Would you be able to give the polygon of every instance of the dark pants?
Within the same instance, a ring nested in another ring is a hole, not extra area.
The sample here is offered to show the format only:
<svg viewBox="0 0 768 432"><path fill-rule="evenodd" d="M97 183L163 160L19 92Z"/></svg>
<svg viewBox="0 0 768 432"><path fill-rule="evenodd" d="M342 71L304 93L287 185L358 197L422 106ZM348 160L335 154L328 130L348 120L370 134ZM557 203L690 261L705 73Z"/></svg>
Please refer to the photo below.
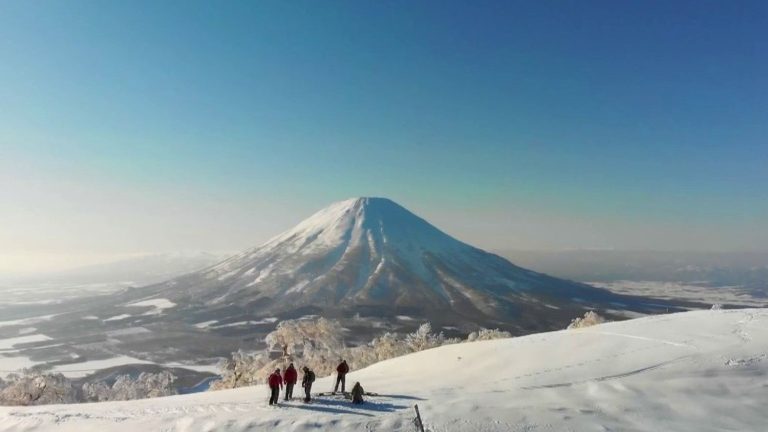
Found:
<svg viewBox="0 0 768 432"><path fill-rule="evenodd" d="M285 393L285 399L286 401L290 399L292 399L292 394L295 383L287 383L285 387L286 388Z"/></svg>
<svg viewBox="0 0 768 432"><path fill-rule="evenodd" d="M305 402L310 402L311 400L311 391L312 383L308 383L304 385L305 396L304 401Z"/></svg>
<svg viewBox="0 0 768 432"><path fill-rule="evenodd" d="M341 384L341 390L343 394L345 391L345 375L339 374L337 377L336 383L334 388L334 392L335 394L338 390L339 384Z"/></svg>
<svg viewBox="0 0 768 432"><path fill-rule="evenodd" d="M271 396L269 401L269 405L278 404L279 398L279 392L280 388L278 387L270 387L271 392Z"/></svg>

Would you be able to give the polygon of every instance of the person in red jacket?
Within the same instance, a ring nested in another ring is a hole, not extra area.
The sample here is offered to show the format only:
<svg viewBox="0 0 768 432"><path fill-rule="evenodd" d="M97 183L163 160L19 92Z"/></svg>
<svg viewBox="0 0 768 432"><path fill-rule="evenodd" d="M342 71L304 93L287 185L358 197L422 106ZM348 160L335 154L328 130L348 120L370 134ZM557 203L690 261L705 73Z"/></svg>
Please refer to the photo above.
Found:
<svg viewBox="0 0 768 432"><path fill-rule="evenodd" d="M270 388L271 394L269 402L269 405L277 405L279 400L279 392L282 387L283 381L281 377L280 369L278 367L268 378L268 384Z"/></svg>
<svg viewBox="0 0 768 432"><path fill-rule="evenodd" d="M288 367L285 371L283 376L283 380L285 384L285 401L292 400L292 394L294 386L298 379L298 373L293 364L294 363L290 363Z"/></svg>
<svg viewBox="0 0 768 432"><path fill-rule="evenodd" d="M341 390L343 394L345 391L345 376L349 371L349 367L346 361L342 359L340 364L337 367L337 378L333 393L334 395L338 390L339 384L341 384Z"/></svg>

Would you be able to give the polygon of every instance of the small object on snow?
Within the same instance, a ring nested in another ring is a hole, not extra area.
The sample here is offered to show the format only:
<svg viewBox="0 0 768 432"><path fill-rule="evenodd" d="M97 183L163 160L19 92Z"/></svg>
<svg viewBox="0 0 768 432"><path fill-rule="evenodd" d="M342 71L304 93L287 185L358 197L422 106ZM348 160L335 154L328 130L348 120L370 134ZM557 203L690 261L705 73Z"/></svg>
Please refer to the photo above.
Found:
<svg viewBox="0 0 768 432"><path fill-rule="evenodd" d="M711 310L721 310L723 309L723 305L718 303L711 305Z"/></svg>
<svg viewBox="0 0 768 432"><path fill-rule="evenodd" d="M342 398L351 399L351 394L347 392L341 393L326 392L323 392L319 393L315 393L315 397L331 397Z"/></svg>
<svg viewBox="0 0 768 432"><path fill-rule="evenodd" d="M415 404L414 406L416 413L416 417L414 420L415 423L420 432L424 432L424 428L422 420L420 414L418 406L418 404Z"/></svg>

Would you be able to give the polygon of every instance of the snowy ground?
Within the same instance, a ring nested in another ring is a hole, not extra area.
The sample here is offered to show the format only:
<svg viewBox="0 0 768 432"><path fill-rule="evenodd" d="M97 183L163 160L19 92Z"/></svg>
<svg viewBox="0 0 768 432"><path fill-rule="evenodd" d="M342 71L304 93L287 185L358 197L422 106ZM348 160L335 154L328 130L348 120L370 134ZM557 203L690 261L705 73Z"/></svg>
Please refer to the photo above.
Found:
<svg viewBox="0 0 768 432"><path fill-rule="evenodd" d="M369 398L369 402L358 409L343 401L324 397L309 405L296 401L274 409L266 405L267 391L263 386L139 401L96 404L0 408L0 431L223 431L230 432L264 430L297 431L413 431L413 404L418 403L429 432L552 431L765 431L768 417L768 309L701 311L644 318L576 330L537 334L518 338L447 346L383 362L349 375L348 385L360 380L365 388L387 396ZM326 391L332 386L329 378L317 381L315 390Z"/></svg>
<svg viewBox="0 0 768 432"><path fill-rule="evenodd" d="M648 281L637 281L621 280L610 282L587 282L591 285L609 290L616 293L621 294L670 300L679 300L713 304L726 304L743 307L765 307L768 303L768 299L763 291L752 290L739 286L711 286L706 283L695 284L691 283Z"/></svg>

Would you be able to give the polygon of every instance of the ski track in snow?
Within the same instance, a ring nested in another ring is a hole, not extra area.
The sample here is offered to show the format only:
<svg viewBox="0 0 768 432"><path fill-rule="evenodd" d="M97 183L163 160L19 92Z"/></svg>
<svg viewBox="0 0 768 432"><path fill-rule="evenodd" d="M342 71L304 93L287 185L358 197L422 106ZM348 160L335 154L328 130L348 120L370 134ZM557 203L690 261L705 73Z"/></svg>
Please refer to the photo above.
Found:
<svg viewBox="0 0 768 432"><path fill-rule="evenodd" d="M266 406L267 392L264 386L138 401L31 407L0 407L0 431L58 431L67 432L154 431L177 432L206 431L237 432L260 430L295 431L415 431L413 404L418 403L428 432L586 431L764 431L768 420L764 407L768 401L768 309L734 311L699 311L606 324L589 328L538 334L510 339L452 345L386 361L349 375L348 385L358 380L367 388L383 395L369 398L364 406L353 406L347 401L324 396L308 406L297 400L275 407ZM332 386L332 377L317 380L314 388L321 392Z"/></svg>

